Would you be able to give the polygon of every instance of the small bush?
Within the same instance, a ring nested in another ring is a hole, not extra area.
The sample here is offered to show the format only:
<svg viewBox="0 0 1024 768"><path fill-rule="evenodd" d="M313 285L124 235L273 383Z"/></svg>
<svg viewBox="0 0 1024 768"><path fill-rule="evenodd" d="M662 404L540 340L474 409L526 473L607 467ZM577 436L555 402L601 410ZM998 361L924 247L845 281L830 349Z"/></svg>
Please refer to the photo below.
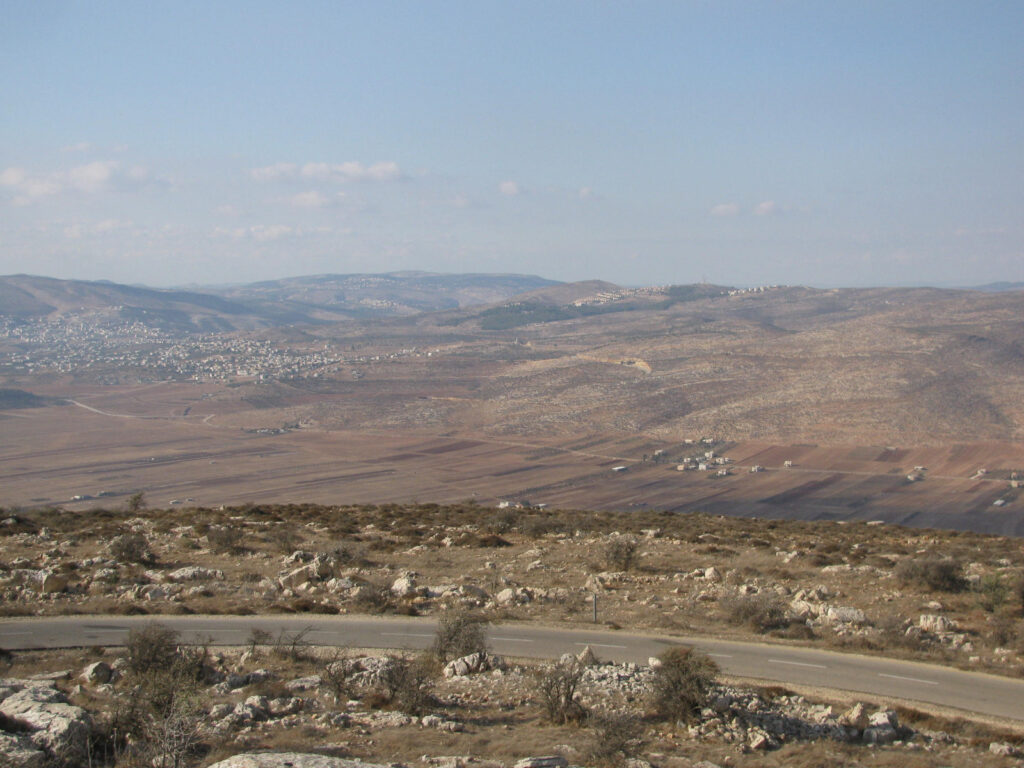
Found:
<svg viewBox="0 0 1024 768"><path fill-rule="evenodd" d="M160 671L168 670L173 666L178 655L178 633L166 626L157 622L150 622L141 627L131 629L127 640L128 668L129 672L136 675L145 674L154 670Z"/></svg>
<svg viewBox="0 0 1024 768"><path fill-rule="evenodd" d="M979 607L989 613L993 613L1004 605L1010 596L1011 588L998 574L992 573L983 577L977 586L977 600Z"/></svg>
<svg viewBox="0 0 1024 768"><path fill-rule="evenodd" d="M579 661L570 657L543 668L536 673L534 686L547 720L553 724L560 725L572 723L579 724L585 719L587 711L577 698L577 691L585 669Z"/></svg>
<svg viewBox="0 0 1024 768"><path fill-rule="evenodd" d="M383 613L395 608L395 597L387 585L368 582L360 585L356 592L354 602L360 610L369 613Z"/></svg>
<svg viewBox="0 0 1024 768"><path fill-rule="evenodd" d="M110 553L113 558L122 562L145 563L152 562L153 558L148 541L144 535L137 533L127 533L116 537L111 541L108 547Z"/></svg>
<svg viewBox="0 0 1024 768"><path fill-rule="evenodd" d="M477 613L461 610L447 611L440 616L433 646L433 653L440 661L445 662L472 654L487 651L486 632L488 621Z"/></svg>
<svg viewBox="0 0 1024 768"><path fill-rule="evenodd" d="M754 631L762 634L775 629L783 629L789 626L789 622L784 604L780 598L765 594L758 594L738 597L725 602L725 606L728 620L734 624L747 626Z"/></svg>
<svg viewBox="0 0 1024 768"><path fill-rule="evenodd" d="M347 656L344 652L338 651L324 659L320 665L319 674L323 684L334 696L337 701L343 702L353 697L356 690L356 686L353 681L355 674L359 671L359 667L355 660Z"/></svg>
<svg viewBox="0 0 1024 768"><path fill-rule="evenodd" d="M384 689L383 693L388 703L403 713L414 716L421 716L434 708L436 701L430 692L431 684L438 672L437 664L435 658L429 654L421 654L413 659L407 656L392 657L382 671L381 680Z"/></svg>
<svg viewBox="0 0 1024 768"><path fill-rule="evenodd" d="M659 658L661 664L655 668L652 686L652 707L659 717L672 722L690 722L705 705L719 670L717 664L704 654L687 647L675 647L667 650Z"/></svg>
<svg viewBox="0 0 1024 768"><path fill-rule="evenodd" d="M519 523L521 515L517 510L510 508L497 511L484 522L484 529L490 533L495 534L503 534L514 530Z"/></svg>
<svg viewBox="0 0 1024 768"><path fill-rule="evenodd" d="M236 552L240 547L242 536L242 530L234 526L211 526L206 533L207 540L211 549L216 552L227 553Z"/></svg>
<svg viewBox="0 0 1024 768"><path fill-rule="evenodd" d="M611 539L606 546L604 553L606 565L611 571L630 571L634 566L638 556L639 544L637 540L629 537L618 536Z"/></svg>
<svg viewBox="0 0 1024 768"><path fill-rule="evenodd" d="M961 564L957 560L936 558L904 559L898 563L895 569L895 574L898 579L906 584L913 584L929 591L956 592L962 591L966 586Z"/></svg>
<svg viewBox="0 0 1024 768"><path fill-rule="evenodd" d="M275 640L272 651L276 656L295 662L307 660L309 653L310 643L306 636L313 630L308 626L296 632L290 634L282 629Z"/></svg>
<svg viewBox="0 0 1024 768"><path fill-rule="evenodd" d="M638 716L621 713L592 713L587 719L587 724L593 735L593 741L589 751L591 759L597 764L610 765L620 765L626 760L635 756L642 745L641 739L644 729L642 722Z"/></svg>

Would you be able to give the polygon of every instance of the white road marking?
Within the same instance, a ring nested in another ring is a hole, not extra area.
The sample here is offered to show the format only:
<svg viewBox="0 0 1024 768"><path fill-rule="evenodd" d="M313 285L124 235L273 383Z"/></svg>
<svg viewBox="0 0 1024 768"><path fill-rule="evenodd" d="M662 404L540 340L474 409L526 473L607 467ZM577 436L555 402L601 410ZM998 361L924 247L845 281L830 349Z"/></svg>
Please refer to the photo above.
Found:
<svg viewBox="0 0 1024 768"><path fill-rule="evenodd" d="M914 682L932 685L939 685L939 683L935 681L924 680L918 678L908 677L883 673L877 673L882 677Z"/></svg>
<svg viewBox="0 0 1024 768"><path fill-rule="evenodd" d="M789 665L806 667L823 669L827 669L829 667L822 665L809 663L790 661L769 658L767 662Z"/></svg>
<svg viewBox="0 0 1024 768"><path fill-rule="evenodd" d="M723 654L709 653L708 656L716 658L731 658L734 656L727 654Z"/></svg>
<svg viewBox="0 0 1024 768"><path fill-rule="evenodd" d="M490 637L491 640L500 641L513 642L532 643L536 641L529 639L520 638L498 637Z"/></svg>
<svg viewBox="0 0 1024 768"><path fill-rule="evenodd" d="M0 634L0 636L17 636L30 635L32 632L5 632Z"/></svg>
<svg viewBox="0 0 1024 768"><path fill-rule="evenodd" d="M605 648L626 649L628 646L620 645L607 644L595 643L590 643L578 642L574 645L585 646L600 647Z"/></svg>
<svg viewBox="0 0 1024 768"><path fill-rule="evenodd" d="M404 633L386 632L382 632L381 635L384 636L415 637L426 637L431 638L435 636L434 634L430 633Z"/></svg>

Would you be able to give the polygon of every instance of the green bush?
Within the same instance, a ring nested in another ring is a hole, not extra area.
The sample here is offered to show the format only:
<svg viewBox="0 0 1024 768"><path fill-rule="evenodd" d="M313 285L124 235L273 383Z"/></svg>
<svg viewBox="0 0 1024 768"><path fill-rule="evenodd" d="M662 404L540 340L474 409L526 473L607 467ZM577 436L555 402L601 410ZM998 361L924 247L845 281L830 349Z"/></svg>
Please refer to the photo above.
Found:
<svg viewBox="0 0 1024 768"><path fill-rule="evenodd" d="M925 558L904 559L898 563L895 570L896 577L905 584L913 584L929 591L958 592L964 590L966 585L961 564L957 560L931 557Z"/></svg>

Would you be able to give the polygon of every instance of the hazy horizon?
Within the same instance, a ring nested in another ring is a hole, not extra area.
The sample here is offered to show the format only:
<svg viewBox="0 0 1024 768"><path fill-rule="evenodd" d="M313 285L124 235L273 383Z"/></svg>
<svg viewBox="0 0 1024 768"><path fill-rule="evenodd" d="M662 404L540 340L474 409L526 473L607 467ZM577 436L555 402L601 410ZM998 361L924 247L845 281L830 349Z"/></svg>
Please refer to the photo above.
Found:
<svg viewBox="0 0 1024 768"><path fill-rule="evenodd" d="M15 0L6 5L0 40L0 272L166 286L240 283L302 275L424 271L534 274L562 281L601 279L623 285L682 284L965 287L1024 280L1024 81L1024 52L1018 44L1024 6L1011 2L722 3L304 3L44 4Z"/></svg>

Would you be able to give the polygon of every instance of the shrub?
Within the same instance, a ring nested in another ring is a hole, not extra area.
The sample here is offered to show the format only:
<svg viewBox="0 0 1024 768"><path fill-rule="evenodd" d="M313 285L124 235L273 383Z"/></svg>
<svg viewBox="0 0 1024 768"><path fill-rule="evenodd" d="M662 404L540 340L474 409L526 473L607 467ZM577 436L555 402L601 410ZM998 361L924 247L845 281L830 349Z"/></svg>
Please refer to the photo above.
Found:
<svg viewBox="0 0 1024 768"><path fill-rule="evenodd" d="M758 594L739 597L725 602L728 620L734 624L747 626L755 632L764 633L774 629L782 629L788 627L789 621L786 612L786 608L781 599L772 595Z"/></svg>
<svg viewBox="0 0 1024 768"><path fill-rule="evenodd" d="M1001 607L1009 597L1011 589L998 574L992 573L982 577L977 586L977 600L979 607L991 614Z"/></svg>
<svg viewBox="0 0 1024 768"><path fill-rule="evenodd" d="M598 764L613 765L621 764L624 760L634 757L640 748L643 731L643 724L639 717L630 714L618 713L592 713L586 721L593 734L593 743L589 750L591 759Z"/></svg>
<svg viewBox="0 0 1024 768"><path fill-rule="evenodd" d="M323 685L332 693L337 701L343 702L353 697L356 687L353 681L354 676L359 670L357 663L342 651L338 651L322 660L319 672Z"/></svg>
<svg viewBox="0 0 1024 768"><path fill-rule="evenodd" d="M660 665L655 668L652 686L652 706L657 715L671 722L689 722L705 704L719 670L717 664L704 654L687 647L675 647L667 650L659 657Z"/></svg>
<svg viewBox="0 0 1024 768"><path fill-rule="evenodd" d="M381 680L384 695L388 703L404 713L415 716L420 716L434 708L435 700L430 691L431 683L437 673L436 658L426 653L413 658L406 656L391 657L381 673Z"/></svg>
<svg viewBox="0 0 1024 768"><path fill-rule="evenodd" d="M303 661L308 657L310 643L306 636L313 630L308 626L290 635L282 628L274 642L272 652L277 656L294 662Z"/></svg>
<svg viewBox="0 0 1024 768"><path fill-rule="evenodd" d="M637 540L629 537L618 536L611 539L606 546L604 552L606 565L610 569L616 571L627 571L632 569L636 562L638 554L639 544Z"/></svg>
<svg viewBox="0 0 1024 768"><path fill-rule="evenodd" d="M116 537L111 541L108 547L111 556L117 560L125 562L142 563L150 562L154 559L149 547L148 541L144 535L137 533L127 533Z"/></svg>
<svg viewBox="0 0 1024 768"><path fill-rule="evenodd" d="M217 552L234 552L239 549L242 538L242 530L234 526L211 526L206 533L207 540L211 549Z"/></svg>
<svg viewBox="0 0 1024 768"><path fill-rule="evenodd" d="M141 627L131 629L126 644L128 655L128 671L136 675L144 674L154 670L168 670L173 666L178 655L178 633L166 626L157 622L150 622Z"/></svg>
<svg viewBox="0 0 1024 768"><path fill-rule="evenodd" d="M924 589L933 591L956 592L962 591L966 585L961 565L958 561L950 559L934 558L904 559L898 563L895 569L895 574L898 579L907 584L914 584Z"/></svg>
<svg viewBox="0 0 1024 768"><path fill-rule="evenodd" d="M382 613L395 608L395 598L387 585L369 582L360 585L355 594L354 602L363 611L370 613Z"/></svg>
<svg viewBox="0 0 1024 768"><path fill-rule="evenodd" d="M439 620L432 651L440 661L445 662L468 655L487 651L486 632L488 621L477 613L461 610L456 610L443 613Z"/></svg>
<svg viewBox="0 0 1024 768"><path fill-rule="evenodd" d="M577 659L569 657L551 665L546 666L536 673L534 686L547 720L557 725L582 722L586 716L586 710L577 697L577 691L585 669Z"/></svg>
<svg viewBox="0 0 1024 768"><path fill-rule="evenodd" d="M519 522L521 515L517 510L510 508L497 511L484 522L484 529L493 534L502 534L507 533L515 529Z"/></svg>

